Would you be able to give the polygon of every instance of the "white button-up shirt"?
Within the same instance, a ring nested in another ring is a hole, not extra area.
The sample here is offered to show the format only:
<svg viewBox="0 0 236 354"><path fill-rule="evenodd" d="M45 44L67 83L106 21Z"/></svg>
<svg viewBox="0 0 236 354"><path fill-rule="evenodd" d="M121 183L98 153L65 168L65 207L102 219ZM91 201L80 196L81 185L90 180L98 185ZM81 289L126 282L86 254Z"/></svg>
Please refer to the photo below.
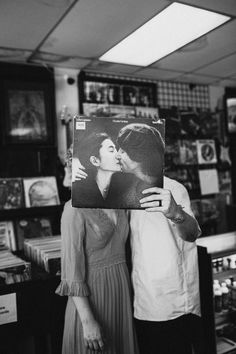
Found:
<svg viewBox="0 0 236 354"><path fill-rule="evenodd" d="M179 236L177 228L174 223L170 221L160 212L148 212L141 210L132 210L130 219L131 229L132 269L132 279L134 290L134 315L136 319L155 321L164 321L173 319L185 314L192 313L200 316L199 276L198 267L197 247L195 242L189 242L185 241ZM164 188L170 190L177 204L179 204L183 207L185 212L193 216L190 205L190 200L186 188L181 184L174 180L164 177Z"/></svg>

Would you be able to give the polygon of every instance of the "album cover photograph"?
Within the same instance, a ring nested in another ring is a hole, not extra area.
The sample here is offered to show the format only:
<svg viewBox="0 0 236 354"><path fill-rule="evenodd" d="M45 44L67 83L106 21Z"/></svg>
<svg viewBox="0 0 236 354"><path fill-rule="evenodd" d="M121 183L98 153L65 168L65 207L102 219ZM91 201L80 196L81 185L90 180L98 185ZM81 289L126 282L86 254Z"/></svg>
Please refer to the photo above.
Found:
<svg viewBox="0 0 236 354"><path fill-rule="evenodd" d="M215 164L217 163L217 159L215 141L212 139L201 139L203 140L198 140L196 141L197 145L197 151L198 163L201 164Z"/></svg>
<svg viewBox="0 0 236 354"><path fill-rule="evenodd" d="M54 205L59 205L60 203L56 179L54 176L49 176L45 177L24 178L23 180L25 196L25 207L40 207Z"/></svg>
<svg viewBox="0 0 236 354"><path fill-rule="evenodd" d="M23 208L24 206L24 196L22 180L21 178L0 178L0 209L14 209Z"/></svg>
<svg viewBox="0 0 236 354"><path fill-rule="evenodd" d="M73 155L73 163L72 165L73 173L83 171L83 178L75 180L72 184L72 207L91 208L134 209L140 209L141 207L139 200L143 197L142 191L153 186L162 187L163 183L164 157L165 141L164 143L165 129L164 120L154 121L150 119L135 119L93 118L75 117L74 122Z"/></svg>

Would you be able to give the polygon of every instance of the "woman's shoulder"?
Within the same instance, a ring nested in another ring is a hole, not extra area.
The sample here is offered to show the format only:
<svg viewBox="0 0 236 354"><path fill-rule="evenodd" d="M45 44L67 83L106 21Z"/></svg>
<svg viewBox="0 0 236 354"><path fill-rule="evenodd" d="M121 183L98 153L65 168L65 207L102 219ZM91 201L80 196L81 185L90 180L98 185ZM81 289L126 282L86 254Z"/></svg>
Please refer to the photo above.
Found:
<svg viewBox="0 0 236 354"><path fill-rule="evenodd" d="M72 205L71 199L65 203L63 211L62 217L70 218L74 218L72 217L77 216L79 218L84 218L84 216L83 209L74 207Z"/></svg>

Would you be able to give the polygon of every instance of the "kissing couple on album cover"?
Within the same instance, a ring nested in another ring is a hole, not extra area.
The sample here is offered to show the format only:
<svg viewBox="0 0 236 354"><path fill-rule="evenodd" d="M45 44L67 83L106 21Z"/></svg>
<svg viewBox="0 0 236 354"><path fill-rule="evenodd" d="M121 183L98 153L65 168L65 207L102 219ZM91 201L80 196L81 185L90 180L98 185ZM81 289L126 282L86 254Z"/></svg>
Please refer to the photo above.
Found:
<svg viewBox="0 0 236 354"><path fill-rule="evenodd" d="M139 200L143 197L142 190L152 187L163 187L164 154L165 146L164 139L165 127L164 120L153 121L150 119L131 119L127 120L106 118L91 118L75 117L74 122L73 153L72 176L77 175L77 179L73 176L72 183L72 206L84 208L141 209Z"/></svg>

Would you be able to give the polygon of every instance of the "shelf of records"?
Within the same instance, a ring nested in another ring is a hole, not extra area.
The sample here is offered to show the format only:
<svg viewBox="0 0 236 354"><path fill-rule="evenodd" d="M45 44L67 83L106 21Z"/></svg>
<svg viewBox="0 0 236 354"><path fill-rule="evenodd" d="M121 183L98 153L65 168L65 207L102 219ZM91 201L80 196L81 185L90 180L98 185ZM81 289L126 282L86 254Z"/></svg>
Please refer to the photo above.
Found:
<svg viewBox="0 0 236 354"><path fill-rule="evenodd" d="M60 201L58 191L57 184L55 176L46 176L46 177L18 178L0 178L0 210L28 208L35 207L40 207L60 205Z"/></svg>
<svg viewBox="0 0 236 354"><path fill-rule="evenodd" d="M4 242L3 237L0 238L0 284L12 284L26 281L33 280L32 271L31 273L32 264L35 264L48 273L55 275L60 275L61 249L61 236L57 235L56 236L44 237L29 239L25 239L23 244L24 252L22 256L17 255L11 252L10 245L6 242Z"/></svg>

